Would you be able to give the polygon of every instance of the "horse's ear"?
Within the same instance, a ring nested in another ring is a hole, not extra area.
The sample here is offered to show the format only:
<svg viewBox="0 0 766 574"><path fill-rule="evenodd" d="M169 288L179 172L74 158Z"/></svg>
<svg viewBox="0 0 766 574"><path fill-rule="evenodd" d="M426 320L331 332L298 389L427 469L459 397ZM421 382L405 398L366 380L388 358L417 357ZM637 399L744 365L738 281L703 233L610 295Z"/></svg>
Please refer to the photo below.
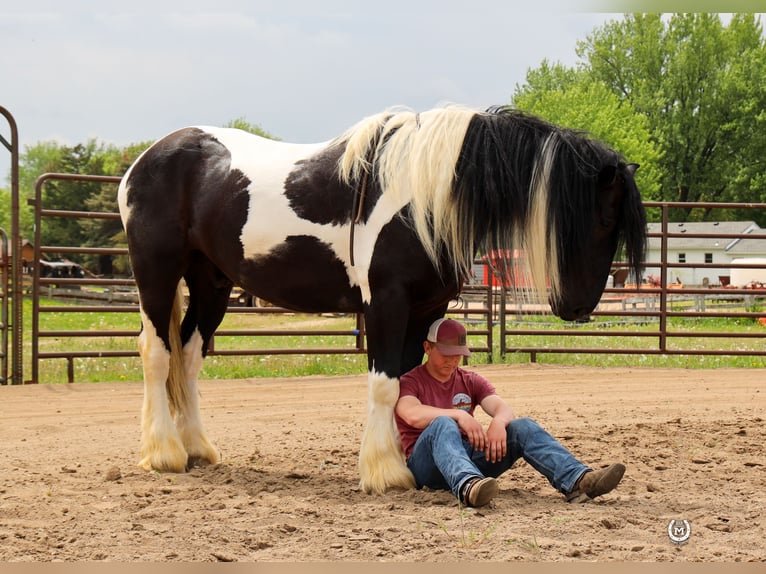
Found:
<svg viewBox="0 0 766 574"><path fill-rule="evenodd" d="M605 166L601 171L598 176L598 184L605 187L611 186L615 181L617 174L617 166Z"/></svg>
<svg viewBox="0 0 766 574"><path fill-rule="evenodd" d="M640 166L640 165L635 163L631 163L626 165L626 168L628 172L632 175L634 175L637 170Z"/></svg>

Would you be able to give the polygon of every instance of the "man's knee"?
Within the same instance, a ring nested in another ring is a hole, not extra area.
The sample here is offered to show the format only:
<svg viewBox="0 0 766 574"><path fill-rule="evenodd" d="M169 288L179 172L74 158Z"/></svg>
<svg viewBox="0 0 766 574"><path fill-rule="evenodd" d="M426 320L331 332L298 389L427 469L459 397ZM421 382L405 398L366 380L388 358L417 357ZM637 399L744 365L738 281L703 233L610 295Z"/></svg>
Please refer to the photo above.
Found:
<svg viewBox="0 0 766 574"><path fill-rule="evenodd" d="M529 417L515 418L506 426L509 436L513 435L519 438L527 437L531 432L537 431L540 427L538 423Z"/></svg>
<svg viewBox="0 0 766 574"><path fill-rule="evenodd" d="M446 416L440 416L433 419L423 431L418 439L416 445L422 441L428 444L433 448L434 445L454 435L460 436L460 430L456 421Z"/></svg>

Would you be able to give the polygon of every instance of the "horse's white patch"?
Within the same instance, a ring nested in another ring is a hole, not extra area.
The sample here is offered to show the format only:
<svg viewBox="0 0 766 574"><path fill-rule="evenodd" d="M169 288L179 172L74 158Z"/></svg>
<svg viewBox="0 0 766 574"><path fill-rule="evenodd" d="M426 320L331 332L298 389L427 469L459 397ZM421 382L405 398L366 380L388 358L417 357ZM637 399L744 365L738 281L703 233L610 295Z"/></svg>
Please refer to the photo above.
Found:
<svg viewBox="0 0 766 574"><path fill-rule="evenodd" d="M302 235L315 237L330 247L338 258L345 265L350 285L360 287L363 300L368 303L371 299L367 275L377 238L384 225L407 203L408 198L391 198L384 195L376 205L368 221L355 227L354 266L350 260L349 225L324 225L300 218L292 209L284 192L284 182L298 161L309 158L327 147L328 142L313 144L292 144L265 139L239 130L220 128L204 127L203 129L212 135L228 149L231 155L231 167L242 171L250 179L248 216L240 236L244 256L252 259L269 254L272 250L285 242L288 237Z"/></svg>
<svg viewBox="0 0 766 574"><path fill-rule="evenodd" d="M128 192L129 192L127 184L129 174L133 168L134 163L123 176L118 187L117 199L120 216L124 228L127 228L128 221L130 216L130 209L128 206Z"/></svg>
<svg viewBox="0 0 766 574"><path fill-rule="evenodd" d="M130 212L129 208L127 204L127 196L128 192L127 185L127 180L124 176L119 185L117 198L118 202L118 207L121 219L124 225L126 225L129 218Z"/></svg>
<svg viewBox="0 0 766 574"><path fill-rule="evenodd" d="M250 198L247 221L243 227L240 238L246 259L269 253L272 249L282 243L291 235L314 235L320 237L316 232L323 227L297 217L284 194L284 183L287 176L295 167L296 162L309 157L324 148L326 144L293 144L270 140L240 130L224 128L201 127L225 146L231 155L231 168L241 170L251 182L249 190Z"/></svg>

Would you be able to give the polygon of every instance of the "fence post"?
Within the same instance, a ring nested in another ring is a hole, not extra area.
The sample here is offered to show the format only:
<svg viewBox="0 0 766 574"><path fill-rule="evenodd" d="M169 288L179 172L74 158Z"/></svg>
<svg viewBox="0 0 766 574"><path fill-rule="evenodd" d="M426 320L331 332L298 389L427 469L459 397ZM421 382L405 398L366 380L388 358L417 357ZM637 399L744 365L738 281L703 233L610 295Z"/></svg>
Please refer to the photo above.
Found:
<svg viewBox="0 0 766 574"><path fill-rule="evenodd" d="M668 289L667 285L668 279L667 254L668 254L668 228L669 222L668 209L668 205L662 205L661 227L662 231L661 246L660 296L659 337L659 350L664 354L667 350L667 335ZM636 284L640 289L641 281L641 277L636 278Z"/></svg>
<svg viewBox="0 0 766 574"><path fill-rule="evenodd" d="M8 384L8 300L10 296L9 290L11 265L9 265L8 257L9 253L8 248L8 238L4 229L0 228L0 240L2 247L2 260L0 263L0 272L2 280L0 287L2 294L2 299L0 302L0 320L1 324L0 345L1 362L0 371L0 384L4 385Z"/></svg>
<svg viewBox="0 0 766 574"><path fill-rule="evenodd" d="M12 288L12 359L10 384L23 384L23 331L22 262L22 241L20 228L19 205L19 169L18 132L17 125L14 118L6 108L0 106L0 114L4 116L9 123L11 134L10 142L0 135L0 141L11 154L11 235L12 243L11 250Z"/></svg>

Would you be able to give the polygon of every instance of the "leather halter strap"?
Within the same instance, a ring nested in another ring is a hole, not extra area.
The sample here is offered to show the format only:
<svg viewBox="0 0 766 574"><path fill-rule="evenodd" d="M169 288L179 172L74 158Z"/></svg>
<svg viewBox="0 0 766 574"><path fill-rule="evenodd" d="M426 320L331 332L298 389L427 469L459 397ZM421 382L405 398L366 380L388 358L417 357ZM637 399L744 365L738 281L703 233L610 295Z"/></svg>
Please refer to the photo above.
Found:
<svg viewBox="0 0 766 574"><path fill-rule="evenodd" d="M354 250L354 246L355 226L361 222L363 215L365 204L368 180L369 178L369 170L364 170L358 193L355 190L352 208L352 213L354 216L351 222L349 233L349 253L350 263L352 267L355 265ZM371 166L372 162L373 150L369 151L366 164Z"/></svg>

